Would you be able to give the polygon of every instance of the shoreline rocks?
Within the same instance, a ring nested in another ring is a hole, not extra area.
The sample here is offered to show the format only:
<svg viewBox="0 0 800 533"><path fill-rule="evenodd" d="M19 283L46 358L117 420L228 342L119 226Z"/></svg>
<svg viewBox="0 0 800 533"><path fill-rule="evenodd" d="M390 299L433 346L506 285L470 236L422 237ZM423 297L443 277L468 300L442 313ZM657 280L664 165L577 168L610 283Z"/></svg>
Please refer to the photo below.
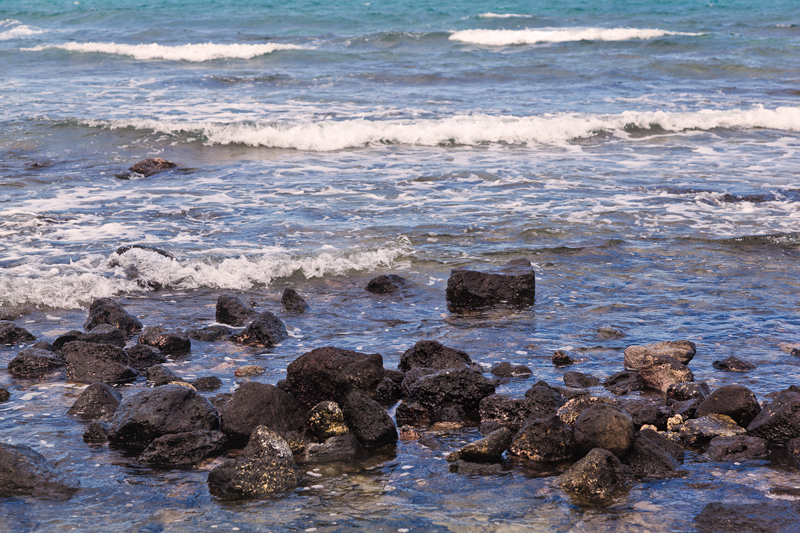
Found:
<svg viewBox="0 0 800 533"><path fill-rule="evenodd" d="M452 270L447 283L446 296L448 307L452 310L464 310L477 309L498 304L525 305L533 304L535 300L535 273L528 259L516 259L491 272L476 271L463 268Z"/></svg>

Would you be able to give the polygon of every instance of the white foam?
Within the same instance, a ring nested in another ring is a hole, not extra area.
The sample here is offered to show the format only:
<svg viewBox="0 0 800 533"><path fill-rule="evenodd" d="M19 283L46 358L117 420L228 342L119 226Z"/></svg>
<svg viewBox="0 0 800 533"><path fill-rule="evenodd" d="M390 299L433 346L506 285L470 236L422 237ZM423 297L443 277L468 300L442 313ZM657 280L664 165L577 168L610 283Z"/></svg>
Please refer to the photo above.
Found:
<svg viewBox="0 0 800 533"><path fill-rule="evenodd" d="M95 42L85 43L67 43L59 45L45 45L20 49L26 51L40 51L48 49L61 49L73 52L86 53L103 53L130 56L138 60L162 60L196 62L201 62L219 59L248 59L282 50L302 50L311 48L297 45L272 43L262 44L215 44L210 42L202 44L191 44L176 46L166 46L155 43L135 45Z"/></svg>
<svg viewBox="0 0 800 533"><path fill-rule="evenodd" d="M643 39L652 39L667 36L696 36L702 34L669 31L658 29L617 28L544 28L542 29L504 30L473 29L454 32L448 39L473 44L493 46L503 46L545 43L555 43L587 40L596 41L621 41Z"/></svg>
<svg viewBox="0 0 800 533"><path fill-rule="evenodd" d="M478 18L532 18L532 15L514 14L498 14L490 12L478 15Z"/></svg>
<svg viewBox="0 0 800 533"><path fill-rule="evenodd" d="M461 115L438 119L394 120L370 120L360 119L291 123L234 123L166 121L141 119L93 120L84 122L90 126L114 129L129 128L172 134L187 134L203 137L207 145L224 145L235 144L316 151L332 151L374 144L402 144L424 146L451 145L477 145L495 143L518 144L562 144L571 140L594 137L603 131L626 139L631 128L645 130L657 127L669 132L679 132L695 130L764 128L788 131L800 131L800 107L782 107L771 110L758 106L748 110L704 110L693 112L625 112L618 114L587 114L565 113L523 117L482 115Z"/></svg>
<svg viewBox="0 0 800 533"><path fill-rule="evenodd" d="M1 29L11 26L16 26L5 31L0 31L0 41L23 38L44 33L44 30L22 24L20 21L13 19L7 19L0 21L0 29Z"/></svg>

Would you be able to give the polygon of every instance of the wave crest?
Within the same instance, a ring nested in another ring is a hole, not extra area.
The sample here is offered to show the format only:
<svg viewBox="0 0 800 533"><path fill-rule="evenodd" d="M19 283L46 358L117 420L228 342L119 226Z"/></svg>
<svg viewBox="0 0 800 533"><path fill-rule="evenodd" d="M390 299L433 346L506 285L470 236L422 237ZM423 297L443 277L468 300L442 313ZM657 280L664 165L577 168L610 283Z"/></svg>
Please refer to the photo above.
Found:
<svg viewBox="0 0 800 533"><path fill-rule="evenodd" d="M297 45L272 43L262 44L217 44L211 43L170 46L161 45L156 43L134 45L94 42L86 43L67 43L59 45L42 45L30 48L22 48L23 51L40 51L48 49L60 49L72 52L87 53L102 53L129 56L139 60L159 60L201 62L219 59L248 59L282 50L303 50L311 48Z"/></svg>
<svg viewBox="0 0 800 533"><path fill-rule="evenodd" d="M554 43L580 41L586 40L593 41L618 41L652 39L667 36L697 36L702 34L694 33L678 32L656 29L616 28L611 29L603 28L545 28L543 29L506 30L497 30L477 29L458 31L451 34L449 40L489 46L505 46L544 43Z"/></svg>

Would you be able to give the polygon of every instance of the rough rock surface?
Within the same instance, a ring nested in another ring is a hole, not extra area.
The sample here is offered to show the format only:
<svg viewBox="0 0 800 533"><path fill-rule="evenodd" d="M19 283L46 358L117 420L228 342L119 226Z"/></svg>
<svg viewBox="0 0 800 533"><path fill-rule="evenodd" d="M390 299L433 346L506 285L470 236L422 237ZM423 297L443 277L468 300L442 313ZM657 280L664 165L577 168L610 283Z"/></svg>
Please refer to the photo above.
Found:
<svg viewBox="0 0 800 533"><path fill-rule="evenodd" d="M347 426L365 448L373 448L396 443L398 439L397 429L393 420L378 403L362 393L353 391L344 398L341 404Z"/></svg>
<svg viewBox="0 0 800 533"><path fill-rule="evenodd" d="M68 414L80 416L85 419L94 419L112 417L122 400L122 395L113 388L102 382L98 382L92 384L83 391L79 397L68 410Z"/></svg>
<svg viewBox="0 0 800 533"><path fill-rule="evenodd" d="M558 478L558 482L561 487L582 503L587 503L595 505L604 505L610 503L617 492L627 487L632 480L632 472L630 468L622 464L614 454L604 449L594 448L586 456L577 462Z"/></svg>
<svg viewBox="0 0 800 533"><path fill-rule="evenodd" d="M508 263L495 272L482 272L464 269L457 269L452 271L447 283L446 296L449 307L454 310L479 308L502 303L523 305L535 303L535 274L528 259L518 259Z"/></svg>
<svg viewBox="0 0 800 533"><path fill-rule="evenodd" d="M447 462L453 462L460 460L471 462L498 462L502 459L502 455L510 445L514 435L509 429L503 427L476 441L470 443L447 456Z"/></svg>
<svg viewBox="0 0 800 533"><path fill-rule="evenodd" d="M134 381L138 378L139 373L128 365L129 361L128 357L124 350L118 347L106 344L98 344L79 341L72 341L63 347L62 352L65 362L67 378L70 381L93 383L100 381L111 384L122 384Z"/></svg>
<svg viewBox="0 0 800 533"><path fill-rule="evenodd" d="M266 426L286 438L293 432L299 432L304 425L307 418L308 408L290 393L270 385L250 381L242 384L234 393L223 409L220 419L222 431L235 443L247 440L258 425Z"/></svg>
<svg viewBox="0 0 800 533"><path fill-rule="evenodd" d="M632 392L646 389L647 385L640 376L638 371L632 371L628 370L613 374L603 381L603 386L613 394L618 395L623 395Z"/></svg>
<svg viewBox="0 0 800 533"><path fill-rule="evenodd" d="M311 443L306 447L304 459L309 462L336 462L356 459L363 451L359 442L355 435L349 433L342 435L334 436L329 438L322 443Z"/></svg>
<svg viewBox="0 0 800 533"><path fill-rule="evenodd" d="M164 354L183 354L189 352L191 348L191 342L188 337L178 333L167 332L163 327L157 326L144 328L138 339L138 344L141 344L159 349Z"/></svg>
<svg viewBox="0 0 800 533"><path fill-rule="evenodd" d="M178 376L169 369L161 364L151 366L147 369L146 374L147 380L153 382L155 386L159 386L166 385L173 382L182 380Z"/></svg>
<svg viewBox="0 0 800 533"><path fill-rule="evenodd" d="M252 459L250 460L229 460L210 472L208 478L209 489L212 495L223 500L235 500L260 498L292 490L299 481L299 476L293 466L284 462L272 459Z"/></svg>
<svg viewBox="0 0 800 533"><path fill-rule="evenodd" d="M685 421L679 430L679 434L682 440L688 445L694 448L701 448L705 446L715 437L728 437L746 434L745 429L737 425L734 420L725 415L716 414L712 414L699 418Z"/></svg>
<svg viewBox="0 0 800 533"><path fill-rule="evenodd" d="M213 391L219 389L222 385L222 381L215 376L202 376L190 382L194 387L197 391L208 392Z"/></svg>
<svg viewBox="0 0 800 533"><path fill-rule="evenodd" d="M674 413L672 409L664 405L657 403L649 403L642 401L630 401L622 404L621 407L633 420L635 428L638 429L645 425L652 425L656 427L660 430L666 430L667 421Z"/></svg>
<svg viewBox="0 0 800 533"><path fill-rule="evenodd" d="M667 391L667 401L685 401L695 399L699 399L701 402L707 398L710 393L710 388L705 382L685 383L676 383L668 387Z"/></svg>
<svg viewBox="0 0 800 533"><path fill-rule="evenodd" d="M552 363L557 366L565 366L570 365L575 363L575 360L565 352L561 350L556 350L553 354L552 359Z"/></svg>
<svg viewBox="0 0 800 533"><path fill-rule="evenodd" d="M329 401L325 401L318 404L309 411L307 424L312 432L321 442L332 437L342 435L349 433L349 429L346 424L344 414L337 403Z"/></svg>
<svg viewBox="0 0 800 533"><path fill-rule="evenodd" d="M536 384L526 391L525 396L531 406L530 411L529 418L533 419L556 413L567 401L558 391L548 386Z"/></svg>
<svg viewBox="0 0 800 533"><path fill-rule="evenodd" d="M709 458L713 461L727 461L732 462L765 457L769 454L768 442L763 439L756 437L741 435L730 437L717 437L711 440L706 453Z"/></svg>
<svg viewBox="0 0 800 533"><path fill-rule="evenodd" d="M234 374L235 377L249 377L256 376L262 374L266 371L265 367L258 365L244 365L246 366L239 367L235 369Z"/></svg>
<svg viewBox="0 0 800 533"><path fill-rule="evenodd" d="M227 294L222 294L218 299L216 306L216 313L215 317L217 322L237 327L243 326L256 317L258 313L254 310L246 305L238 298Z"/></svg>
<svg viewBox="0 0 800 533"><path fill-rule="evenodd" d="M58 371L63 368L65 363L63 359L52 352L31 348L27 348L20 351L8 364L8 370L10 374L16 377L37 377L51 372Z"/></svg>
<svg viewBox="0 0 800 533"><path fill-rule="evenodd" d="M310 407L324 401L340 401L352 390L358 391L370 396L374 395L377 387L384 379L383 359L380 354L365 354L333 347L316 348L300 356L287 366L286 389Z"/></svg>
<svg viewBox="0 0 800 533"><path fill-rule="evenodd" d="M25 329L17 326L13 322L7 321L0 321L0 344L9 345L33 341L37 338Z"/></svg>
<svg viewBox="0 0 800 533"><path fill-rule="evenodd" d="M137 333L142 330L142 324L137 318L130 314L117 302L110 298L101 298L94 301L91 305L89 311L89 316L84 325L85 330L90 331L99 325L104 324L109 324L116 327L127 336Z"/></svg>
<svg viewBox="0 0 800 533"><path fill-rule="evenodd" d="M387 275L381 275L370 280L365 288L366 291L376 294L391 294L396 292L403 288L407 284L407 280L400 276L392 274Z"/></svg>
<svg viewBox="0 0 800 533"><path fill-rule="evenodd" d="M0 496L30 496L61 499L71 497L77 490L77 485L65 475L49 464L43 456L26 445L14 445L0 442Z"/></svg>
<svg viewBox="0 0 800 533"><path fill-rule="evenodd" d="M186 330L186 334L190 339L205 342L211 342L223 339L228 337L234 332L230 328L220 325L213 325L206 327Z"/></svg>
<svg viewBox="0 0 800 533"><path fill-rule="evenodd" d="M536 461L553 462L563 461L571 458L574 453L574 447L573 428L569 425L564 423L556 414L530 421L514 436L509 448L509 453Z"/></svg>
<svg viewBox="0 0 800 533"><path fill-rule="evenodd" d="M490 427L496 428L501 426L506 427L515 432L519 430L531 415L536 404L527 399L517 399L501 394L493 394L482 399L479 405L479 410L482 426L492 422L494 424ZM537 413L544 417L548 411L542 411Z"/></svg>
<svg viewBox="0 0 800 533"><path fill-rule="evenodd" d="M800 511L794 502L769 502L745 503L737 502L713 502L705 506L701 512L694 519L697 529L702 533L785 533L797 531L797 525L800 521Z"/></svg>
<svg viewBox="0 0 800 533"><path fill-rule="evenodd" d="M642 429L637 434L645 437L666 451L679 463L683 463L685 454L685 450L681 445L658 432L651 429Z"/></svg>
<svg viewBox="0 0 800 533"><path fill-rule="evenodd" d="M420 367L438 370L472 367L474 364L469 356L466 352L447 347L434 340L423 340L417 342L414 346L403 353L398 368L402 371L406 372L415 367Z"/></svg>
<svg viewBox="0 0 800 533"><path fill-rule="evenodd" d="M90 443L102 443L108 441L108 425L102 422L96 420L91 422L86 431L82 437L85 442Z"/></svg>
<svg viewBox="0 0 800 533"><path fill-rule="evenodd" d="M83 332L78 330L73 330L61 335L53 342L52 347L54 351L61 351L64 345L70 342L77 340L101 344L108 344L123 348L126 346L125 334L116 327L110 324L100 324L87 332Z"/></svg>
<svg viewBox="0 0 800 533"><path fill-rule="evenodd" d="M430 411L434 412L443 406L453 404L461 407L466 411L473 411L477 410L482 399L494 393L497 384L496 380L490 380L479 374L467 369L460 369L456 370L444 370L421 378L411 386L406 399L410 402L417 402Z"/></svg>
<svg viewBox="0 0 800 533"><path fill-rule="evenodd" d="M752 370L756 368L755 364L745 361L733 356L731 356L722 360L713 362L712 364L713 368L719 370L739 372L744 372Z"/></svg>
<svg viewBox="0 0 800 533"><path fill-rule="evenodd" d="M309 310L309 306L305 299L293 288L286 288L282 295L281 302L284 308L287 312L301 314Z"/></svg>
<svg viewBox="0 0 800 533"><path fill-rule="evenodd" d="M490 371L494 376L502 378L527 377L532 375L532 370L528 367L524 365L513 365L508 362L503 362L493 365L490 369Z"/></svg>
<svg viewBox="0 0 800 533"><path fill-rule="evenodd" d="M414 402L410 403L403 401L397 407L395 411L395 417L398 423L403 424L408 424L423 425L429 423L431 418L431 413L424 407L418 403Z"/></svg>
<svg viewBox="0 0 800 533"><path fill-rule="evenodd" d="M746 387L738 385L726 385L718 388L705 399L698 407L695 413L696 418L716 413L730 416L738 425L745 427L761 412L761 408L754 393Z"/></svg>
<svg viewBox="0 0 800 533"><path fill-rule="evenodd" d="M282 321L272 313L268 311L264 311L257 316L242 332L231 336L229 340L249 346L264 347L272 347L288 337L288 333Z"/></svg>
<svg viewBox="0 0 800 533"><path fill-rule="evenodd" d="M635 476L640 477L667 478L677 476L678 461L669 453L656 442L641 434L637 434L632 447L622 461L629 466L630 466Z"/></svg>
<svg viewBox="0 0 800 533"><path fill-rule="evenodd" d="M574 424L574 437L576 446L579 450L588 451L594 448L603 448L613 453L619 457L623 457L633 444L635 434L633 421L629 415L613 405L598 403L581 412Z"/></svg>
<svg viewBox="0 0 800 533"><path fill-rule="evenodd" d="M182 433L203 430L215 430L219 428L219 419L216 411L207 399L188 388L176 385L167 385L150 389L144 389L124 399L117 409L109 429L109 440L120 447L132 449L141 449L160 436L172 433Z"/></svg>
<svg viewBox="0 0 800 533"><path fill-rule="evenodd" d="M288 442L278 434L265 426L259 425L253 431L240 457L248 459L269 459L290 464L293 462L293 454L290 446Z"/></svg>
<svg viewBox="0 0 800 533"><path fill-rule="evenodd" d="M759 437L776 444L783 444L794 438L800 437L800 393L794 392L784 392L779 395L754 418L747 427L748 435Z"/></svg>
<svg viewBox="0 0 800 533"><path fill-rule="evenodd" d="M130 171L148 177L165 170L177 167L175 163L159 157L154 158L149 158L138 162L129 168Z"/></svg>
<svg viewBox="0 0 800 533"><path fill-rule="evenodd" d="M648 387L665 392L667 391L670 386L676 383L687 382L693 382L694 378L693 374L687 366L668 356L659 355L648 359L639 369L639 375Z"/></svg>
<svg viewBox="0 0 800 533"><path fill-rule="evenodd" d="M6 389L2 387L0 387L0 402L4 402L9 400L11 396L10 392Z"/></svg>
<svg viewBox="0 0 800 533"><path fill-rule="evenodd" d="M137 344L133 346L125 349L125 353L127 354L130 366L140 372L143 372L154 365L166 363L167 361L166 357L162 354L160 350L156 348L142 344Z"/></svg>
<svg viewBox="0 0 800 533"><path fill-rule="evenodd" d="M198 463L206 458L216 456L223 452L226 441L225 435L221 431L207 430L200 430L190 432L166 434L153 440L139 456L137 462L146 464L168 466L190 466Z"/></svg>
<svg viewBox="0 0 800 533"><path fill-rule="evenodd" d="M682 340L680 341L664 341L646 345L633 345L625 349L624 354L624 364L627 369L634 370L639 370L651 357L665 356L669 357L686 366L693 358L696 353L696 345L690 341Z"/></svg>
<svg viewBox="0 0 800 533"><path fill-rule="evenodd" d="M564 372L562 378L565 385L572 388L587 388L599 385L601 380L599 378L574 371Z"/></svg>

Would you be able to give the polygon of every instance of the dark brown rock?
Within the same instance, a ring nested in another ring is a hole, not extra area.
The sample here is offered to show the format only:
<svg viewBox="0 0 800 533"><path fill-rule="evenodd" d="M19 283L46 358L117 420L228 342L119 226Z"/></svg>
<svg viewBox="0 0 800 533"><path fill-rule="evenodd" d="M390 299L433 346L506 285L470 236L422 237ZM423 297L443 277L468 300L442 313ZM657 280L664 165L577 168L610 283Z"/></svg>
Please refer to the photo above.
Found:
<svg viewBox="0 0 800 533"><path fill-rule="evenodd" d="M508 448L514 438L514 434L508 429L503 427L476 441L470 443L447 456L447 462L454 462L458 460L481 463L498 462L502 459L502 455Z"/></svg>
<svg viewBox="0 0 800 533"><path fill-rule="evenodd" d="M191 348L191 342L188 337L177 333L167 332L163 327L157 326L144 328L138 339L138 344L149 346L156 348L164 354L183 354L189 352Z"/></svg>
<svg viewBox="0 0 800 533"><path fill-rule="evenodd" d="M83 332L76 330L72 330L65 334L58 337L52 344L53 350L60 352L64 345L75 340L100 344L108 344L122 348L126 345L125 335L118 328L110 324L101 324L87 332Z"/></svg>
<svg viewBox="0 0 800 533"><path fill-rule="evenodd" d="M374 399L384 406L390 406L403 397L401 386L397 384L389 378L385 378L377 387L374 395Z"/></svg>
<svg viewBox="0 0 800 533"><path fill-rule="evenodd" d="M55 352L55 349L54 349L52 344L51 344L46 341L37 341L31 346L32 348L46 351L51 352Z"/></svg>
<svg viewBox="0 0 800 533"><path fill-rule="evenodd" d="M707 456L713 461L724 461L733 462L765 457L769 454L768 443L763 438L741 435L740 436L724 437L717 437L711 440L707 452Z"/></svg>
<svg viewBox="0 0 800 533"><path fill-rule="evenodd" d="M356 459L364 452L355 435L349 433L341 435L330 437L322 443L311 443L306 447L304 460L310 462L335 462L348 461Z"/></svg>
<svg viewBox="0 0 800 533"><path fill-rule="evenodd" d="M21 377L28 378L41 376L48 373L61 370L64 366L64 360L52 352L31 348L27 348L20 351L8 364L8 370L10 374L16 377Z"/></svg>
<svg viewBox="0 0 800 533"><path fill-rule="evenodd" d="M181 381L183 380L166 367L161 364L151 366L147 369L146 374L147 380L153 382L155 386L159 386L166 385L172 382Z"/></svg>
<svg viewBox="0 0 800 533"><path fill-rule="evenodd" d="M166 358L159 349L154 347L143 344L137 344L125 349L129 361L129 365L138 371L142 372L155 365L168 362Z"/></svg>
<svg viewBox="0 0 800 533"><path fill-rule="evenodd" d="M294 460L292 451L289 443L277 433L265 426L259 425L254 429L249 438L246 446L241 453L240 458L245 459L267 459L288 464L293 464Z"/></svg>
<svg viewBox="0 0 800 533"><path fill-rule="evenodd" d="M216 390L222 386L222 381L218 378L214 376L203 376L191 381L190 384L194 386L197 391L208 392Z"/></svg>
<svg viewBox="0 0 800 533"><path fill-rule="evenodd" d="M552 359L552 363L557 366L565 366L573 364L575 360L565 352L561 350L558 350L553 353Z"/></svg>
<svg viewBox="0 0 800 533"><path fill-rule="evenodd" d="M678 463L673 456L655 442L638 433L631 448L622 461L630 467L636 477L665 478L675 477L678 473Z"/></svg>
<svg viewBox="0 0 800 533"><path fill-rule="evenodd" d="M623 457L628 451L633 443L635 433L633 421L629 415L615 406L600 403L593 405L581 413L576 420L574 426L574 436L577 449L586 452L594 448L603 448L613 453L619 457Z"/></svg>
<svg viewBox="0 0 800 533"><path fill-rule="evenodd" d="M525 398L531 403L531 411L528 417L533 419L556 413L567 401L558 391L549 386L536 384L525 392Z"/></svg>
<svg viewBox="0 0 800 533"><path fill-rule="evenodd" d="M13 322L7 321L0 321L0 344L5 345L11 345L33 341L37 338L25 329L17 326Z"/></svg>
<svg viewBox="0 0 800 533"><path fill-rule="evenodd" d="M414 367L404 373L404 378L401 384L401 392L403 397L407 396L412 385L422 377L428 375L435 374L436 370L430 368Z"/></svg>
<svg viewBox="0 0 800 533"><path fill-rule="evenodd" d="M607 450L599 448L594 448L586 456L577 462L558 478L558 485L581 503L592 505L606 505L611 502L618 492L625 489L631 483L633 474L630 468L622 464L614 454Z"/></svg>
<svg viewBox="0 0 800 533"><path fill-rule="evenodd" d="M222 294L218 299L216 306L216 320L220 323L238 327L243 326L256 317L258 313L254 310L242 303L240 299L227 294Z"/></svg>
<svg viewBox="0 0 800 533"><path fill-rule="evenodd" d="M49 464L43 456L26 445L14 445L0 442L0 496L4 497L13 496L29 496L60 499L70 498L77 490L77 485L65 475Z"/></svg>
<svg viewBox="0 0 800 533"><path fill-rule="evenodd" d="M712 393L700 404L695 413L696 418L716 413L727 415L734 419L738 425L745 427L760 413L761 408L754 393L744 386L736 385L727 385L718 388Z"/></svg>
<svg viewBox="0 0 800 533"><path fill-rule="evenodd" d="M616 328L608 327L601 327L597 329L598 336L602 339L608 340L613 339L619 339L624 337L627 335L621 330Z"/></svg>
<svg viewBox="0 0 800 533"><path fill-rule="evenodd" d="M668 453L679 463L683 463L685 454L685 450L681 445L659 433L651 429L643 429L637 433L637 436L644 436L652 442L660 447Z"/></svg>
<svg viewBox="0 0 800 533"><path fill-rule="evenodd" d="M221 454L224 450L226 438L222 432L211 430L199 430L190 432L166 434L153 440L139 456L137 462L145 464L175 467L181 466L185 467L194 465L207 458Z"/></svg>
<svg viewBox="0 0 800 533"><path fill-rule="evenodd" d="M536 418L547 415L551 410L553 414L557 409L548 404L539 409L537 404L525 398L517 399L501 394L493 394L482 399L479 405L479 410L482 426L490 422L495 423L491 426L494 430L498 427L506 427L515 432L521 428L536 408Z"/></svg>
<svg viewBox="0 0 800 533"><path fill-rule="evenodd" d="M104 382L98 382L92 384L83 391L79 397L68 410L68 414L79 416L85 419L91 419L108 418L112 417L122 400L122 395Z"/></svg>
<svg viewBox="0 0 800 533"><path fill-rule="evenodd" d="M79 341L73 341L63 346L62 353L65 360L67 379L71 381L87 383L104 382L110 384L122 384L134 381L138 378L139 373L128 365L128 357L124 350L118 347L106 344L98 344Z"/></svg>
<svg viewBox="0 0 800 533"><path fill-rule="evenodd" d="M391 294L396 292L403 288L407 284L407 280L400 276L392 274L387 275L381 275L371 279L365 288L366 291L376 294Z"/></svg>
<svg viewBox="0 0 800 533"><path fill-rule="evenodd" d="M293 395L271 385L250 381L242 384L234 393L232 397L225 406L221 414L221 429L234 443L241 443L247 440L256 427L260 425L266 426L276 432L284 438L290 437L292 433L300 432L304 426L309 409Z"/></svg>
<svg viewBox="0 0 800 533"><path fill-rule="evenodd" d="M641 401L630 401L622 404L621 407L633 420L635 429L640 429L642 425L652 425L656 427L660 430L666 430L667 420L674 414L672 410L666 406L660 404Z"/></svg>
<svg viewBox="0 0 800 533"><path fill-rule="evenodd" d="M491 366L490 371L494 376L502 378L524 377L528 377L532 375L532 371L529 367L522 365L513 365L508 362L502 362Z"/></svg>
<svg viewBox="0 0 800 533"><path fill-rule="evenodd" d="M249 460L230 460L219 466L210 472L208 478L209 489L212 495L223 500L236 500L262 498L292 490L299 481L299 476L293 466L280 461L269 459L253 459Z"/></svg>
<svg viewBox="0 0 800 533"><path fill-rule="evenodd" d="M130 171L148 177L160 172L177 167L175 163L159 157L154 158L149 158L138 162L129 168Z"/></svg>
<svg viewBox="0 0 800 533"><path fill-rule="evenodd" d="M474 363L466 352L447 347L434 340L423 340L417 342L414 346L403 353L398 368L402 371L406 372L415 367L428 368L438 370L473 367Z"/></svg>
<svg viewBox="0 0 800 533"><path fill-rule="evenodd" d="M563 379L564 383L567 387L576 388L587 388L599 385L601 380L599 378L574 371L564 372Z"/></svg>
<svg viewBox="0 0 800 533"><path fill-rule="evenodd" d="M620 404L617 400L609 398L585 395L574 398L567 401L557 410L557 414L562 421L572 426L583 411L596 404L602 403L617 406Z"/></svg>
<svg viewBox="0 0 800 533"><path fill-rule="evenodd" d="M82 437L85 442L90 443L103 443L108 441L108 424L96 420L91 422L86 431Z"/></svg>
<svg viewBox="0 0 800 533"><path fill-rule="evenodd" d="M701 402L707 398L710 393L709 386L703 382L684 382L670 385L667 390L667 398L668 402L671 400L680 402L698 398Z"/></svg>
<svg viewBox="0 0 800 533"><path fill-rule="evenodd" d="M423 425L428 424L431 420L431 413L424 407L418 403L409 403L402 401L395 410L395 417L398 423L403 424Z"/></svg>
<svg viewBox="0 0 800 533"><path fill-rule="evenodd" d="M689 446L696 449L704 448L711 440L717 437L728 437L742 435L746 433L745 429L737 425L734 420L726 415L716 414L711 414L700 418L687 420L683 423L678 432L682 440Z"/></svg>
<svg viewBox="0 0 800 533"><path fill-rule="evenodd" d="M457 370L443 370L431 375L424 376L415 382L409 389L407 400L411 402L417 402L430 411L436 411L442 406L453 404L461 407L466 411L477 411L481 400L494 393L497 384L496 380L490 380L479 374L467 369L459 369Z"/></svg>
<svg viewBox="0 0 800 533"><path fill-rule="evenodd" d="M693 342L683 340L679 341L664 341L646 345L633 345L625 349L624 354L624 364L627 370L638 370L652 358L663 356L670 357L681 364L686 365L691 361L696 353L696 346Z"/></svg>
<svg viewBox="0 0 800 533"><path fill-rule="evenodd" d="M0 387L0 403L7 401L10 399L11 395L8 390L2 387Z"/></svg>
<svg viewBox="0 0 800 533"><path fill-rule="evenodd" d="M264 347L272 347L288 337L288 333L283 323L279 318L269 311L261 312L242 332L229 337L231 341L249 346Z"/></svg>
<svg viewBox="0 0 800 533"><path fill-rule="evenodd" d="M772 403L764 408L750 423L746 428L749 435L762 438L772 443L779 444L784 444L792 439L800 437L800 393L794 392L783 392Z"/></svg>
<svg viewBox="0 0 800 533"><path fill-rule="evenodd" d="M457 269L452 271L447 283L446 297L450 310L473 309L499 304L526 305L533 305L535 298L535 274L528 259L519 259L510 262L494 272L482 272L465 269Z"/></svg>
<svg viewBox="0 0 800 533"><path fill-rule="evenodd" d="M574 440L572 427L562 421L556 414L529 421L524 425L514 437L509 449L509 453L536 461L549 462L557 462L570 459L574 454Z"/></svg>
<svg viewBox="0 0 800 533"><path fill-rule="evenodd" d="M694 378L693 374L687 366L668 356L653 356L644 363L639 370L639 376L645 383L647 387L666 392L671 385L682 382L693 382Z"/></svg>
<svg viewBox="0 0 800 533"><path fill-rule="evenodd" d="M755 364L745 361L733 356L731 356L719 361L715 361L711 364L715 369L719 370L739 372L744 372L752 370L756 368Z"/></svg>
<svg viewBox="0 0 800 533"><path fill-rule="evenodd" d="M643 390L647 388L647 384L641 378L638 371L633 371L628 370L616 373L610 376L603 381L603 386L612 393L619 396L631 392Z"/></svg>
<svg viewBox="0 0 800 533"><path fill-rule="evenodd" d="M89 311L89 316L84 326L85 330L90 331L99 325L104 324L109 324L116 327L128 337L142 330L142 323L135 317L130 314L117 302L110 298L101 298L94 301L91 305Z"/></svg>
<svg viewBox="0 0 800 533"><path fill-rule="evenodd" d="M800 521L800 512L794 502L768 502L748 503L736 502L713 502L705 506L701 512L694 519L698 531L702 533L785 533L797 531L797 525Z"/></svg>
<svg viewBox="0 0 800 533"><path fill-rule="evenodd" d="M309 306L305 299L292 288L286 288L282 295L281 302L284 308L287 312L301 314L309 310Z"/></svg>
<svg viewBox="0 0 800 533"><path fill-rule="evenodd" d="M346 396L341 404L347 426L356 437L361 445L366 448L373 448L396 443L398 439L397 428L391 418L379 404L365 395L354 390Z"/></svg>
<svg viewBox="0 0 800 533"><path fill-rule="evenodd" d="M205 342L211 342L220 340L228 337L234 332L230 328L220 325L215 325L202 328L194 329L190 329L185 332L190 339Z"/></svg>

